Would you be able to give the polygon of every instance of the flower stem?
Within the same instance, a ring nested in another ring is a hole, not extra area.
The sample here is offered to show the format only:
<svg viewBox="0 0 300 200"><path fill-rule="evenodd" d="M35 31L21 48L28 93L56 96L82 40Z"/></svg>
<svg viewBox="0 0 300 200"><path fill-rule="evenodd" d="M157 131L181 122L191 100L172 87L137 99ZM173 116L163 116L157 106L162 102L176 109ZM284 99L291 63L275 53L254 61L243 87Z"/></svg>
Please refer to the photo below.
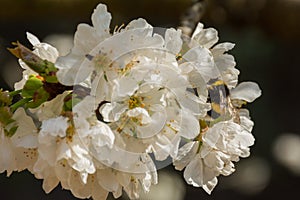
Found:
<svg viewBox="0 0 300 200"><path fill-rule="evenodd" d="M26 99L22 99L19 101L10 106L12 112L13 112L19 108L20 107L24 105L33 99L31 98L24 98Z"/></svg>
<svg viewBox="0 0 300 200"><path fill-rule="evenodd" d="M184 35L191 36L191 35L197 24L199 22L203 15L207 6L207 1L205 0L194 0L191 5L183 14L181 17L179 27L177 28L181 29Z"/></svg>
<svg viewBox="0 0 300 200"><path fill-rule="evenodd" d="M18 90L9 92L9 96L12 97L16 95L21 93L22 91L22 89Z"/></svg>

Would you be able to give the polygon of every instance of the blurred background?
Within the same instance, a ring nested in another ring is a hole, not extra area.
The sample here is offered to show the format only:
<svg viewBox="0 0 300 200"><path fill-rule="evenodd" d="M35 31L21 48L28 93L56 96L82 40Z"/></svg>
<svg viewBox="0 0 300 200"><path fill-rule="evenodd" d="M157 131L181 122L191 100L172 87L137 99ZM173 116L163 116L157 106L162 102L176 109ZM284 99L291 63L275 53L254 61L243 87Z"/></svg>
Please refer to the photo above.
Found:
<svg viewBox="0 0 300 200"><path fill-rule="evenodd" d="M290 198L299 194L300 180L300 112L299 104L300 88L300 0L209 0L202 21L206 27L213 27L219 30L220 42L229 41L235 43L235 48L231 51L237 62L237 68L241 71L240 81L252 80L258 82L263 91L263 96L249 106L252 118L255 122L253 133L256 138L256 143L251 149L251 157L242 160L236 164L236 172L228 177L219 177L219 183L211 195L207 195L201 188L195 188L188 186L184 181L181 172L177 172L170 166L160 171L159 176L160 185L154 187L151 193L140 198L144 200L166 200L227 199L234 200L249 199L253 200ZM90 15L97 4L101 2L106 4L113 17L111 28L139 17L145 18L152 26L163 27L178 27L180 17L191 4L193 0L107 0L103 1L91 0L0 0L0 88L12 89L14 83L20 79L21 71L16 58L9 54L6 48L11 47L11 43L18 40L22 43L30 46L26 38L26 31L33 33L43 41L50 43L60 49L61 54L66 54L72 46L72 36L79 22L90 23ZM5 174L0 174L0 193L1 199L10 200L24 199L39 200L59 200L63 199L76 200L70 193L58 187L47 196L41 188L42 181L36 179L29 173L25 171L20 173L13 173L8 179Z"/></svg>

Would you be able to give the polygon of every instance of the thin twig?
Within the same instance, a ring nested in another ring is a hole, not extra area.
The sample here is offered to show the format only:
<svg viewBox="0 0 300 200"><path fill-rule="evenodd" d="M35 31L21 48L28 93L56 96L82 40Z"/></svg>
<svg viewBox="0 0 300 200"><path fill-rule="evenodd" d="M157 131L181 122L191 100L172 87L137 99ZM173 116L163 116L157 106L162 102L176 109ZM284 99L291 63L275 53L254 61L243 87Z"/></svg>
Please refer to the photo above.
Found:
<svg viewBox="0 0 300 200"><path fill-rule="evenodd" d="M206 0L193 0L192 4L181 17L180 22L180 24L178 28L181 29L183 34L188 36L192 36L191 35L195 28L198 22L199 22L203 15L205 11L206 5L207 4Z"/></svg>

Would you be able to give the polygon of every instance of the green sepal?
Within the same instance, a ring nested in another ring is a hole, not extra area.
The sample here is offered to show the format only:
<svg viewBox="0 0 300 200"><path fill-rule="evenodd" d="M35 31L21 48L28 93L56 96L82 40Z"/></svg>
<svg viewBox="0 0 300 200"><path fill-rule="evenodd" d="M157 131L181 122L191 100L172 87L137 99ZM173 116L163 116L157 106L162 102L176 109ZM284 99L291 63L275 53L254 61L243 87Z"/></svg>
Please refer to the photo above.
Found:
<svg viewBox="0 0 300 200"><path fill-rule="evenodd" d="M57 78L56 73L58 70L53 63L46 60L44 60L44 62L46 66L45 72L40 74L43 78L44 76L45 81L49 83L58 83L58 79Z"/></svg>
<svg viewBox="0 0 300 200"><path fill-rule="evenodd" d="M12 102L12 98L10 96L8 91L2 91L2 89L0 89L0 106L7 106L11 104Z"/></svg>
<svg viewBox="0 0 300 200"><path fill-rule="evenodd" d="M33 97L32 101L29 102L25 105L29 108L35 108L39 106L43 103L47 101L48 100L50 95L49 94L43 87L40 87L40 88L36 90L33 96Z"/></svg>
<svg viewBox="0 0 300 200"><path fill-rule="evenodd" d="M16 46L15 48L8 48L9 51L15 56L20 59L28 65L31 69L40 74L40 73L44 73L46 69L46 66L44 60L42 59L31 51L31 50L26 47L19 42L18 41L12 44Z"/></svg>
<svg viewBox="0 0 300 200"><path fill-rule="evenodd" d="M0 123L2 127L4 127L3 129L6 136L10 137L14 135L18 127L15 124L16 121L11 117L13 117L13 113L11 111L10 107L6 106L4 107L0 107L0 114L1 112L0 119ZM8 128L9 126L9 130Z"/></svg>
<svg viewBox="0 0 300 200"><path fill-rule="evenodd" d="M13 126L13 127L9 129L10 130L4 129L4 131L6 136L11 137L14 135L18 128L18 126Z"/></svg>
<svg viewBox="0 0 300 200"><path fill-rule="evenodd" d="M44 77L46 82L51 83L58 83L58 80L56 76L46 76Z"/></svg>
<svg viewBox="0 0 300 200"><path fill-rule="evenodd" d="M47 60L44 60L45 66L46 64L46 68L45 72L46 74L50 74L54 72L57 72L58 70L59 69L55 67L54 63L51 62Z"/></svg>
<svg viewBox="0 0 300 200"><path fill-rule="evenodd" d="M12 119L13 114L12 113L9 107L7 106L3 107L0 107L0 114L1 112L0 119L0 123L4 126L5 126L15 121L15 120Z"/></svg>
<svg viewBox="0 0 300 200"><path fill-rule="evenodd" d="M197 149L197 155L199 153L203 144L203 141L199 141L199 145Z"/></svg>
<svg viewBox="0 0 300 200"><path fill-rule="evenodd" d="M26 82L23 88L21 95L25 98L33 98L33 97L38 89L42 87L43 87L43 81L35 76L33 75L32 74Z"/></svg>
<svg viewBox="0 0 300 200"><path fill-rule="evenodd" d="M81 101L83 101L81 100L83 99L76 94L72 93L68 95L67 95L64 100L63 110L66 111L72 111L72 108L76 105Z"/></svg>
<svg viewBox="0 0 300 200"><path fill-rule="evenodd" d="M15 56L25 62L27 66L29 66L32 70L36 72L45 79L45 81L49 82L50 83L57 83L56 73L58 70L53 63L47 60L41 58L19 42L13 43L13 45L17 46L14 48L8 48L9 51Z"/></svg>

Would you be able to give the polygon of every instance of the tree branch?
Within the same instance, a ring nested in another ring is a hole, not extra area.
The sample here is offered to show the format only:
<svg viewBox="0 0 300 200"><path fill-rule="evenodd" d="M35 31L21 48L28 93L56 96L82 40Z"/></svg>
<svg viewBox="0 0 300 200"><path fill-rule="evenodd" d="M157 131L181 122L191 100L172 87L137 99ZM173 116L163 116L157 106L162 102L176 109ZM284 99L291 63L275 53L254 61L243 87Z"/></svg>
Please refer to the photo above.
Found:
<svg viewBox="0 0 300 200"><path fill-rule="evenodd" d="M180 22L178 29L181 29L183 34L188 36L192 36L191 35L195 28L198 22L199 22L203 15L205 11L207 4L207 0L193 0L193 2L191 6L186 10L181 17Z"/></svg>

